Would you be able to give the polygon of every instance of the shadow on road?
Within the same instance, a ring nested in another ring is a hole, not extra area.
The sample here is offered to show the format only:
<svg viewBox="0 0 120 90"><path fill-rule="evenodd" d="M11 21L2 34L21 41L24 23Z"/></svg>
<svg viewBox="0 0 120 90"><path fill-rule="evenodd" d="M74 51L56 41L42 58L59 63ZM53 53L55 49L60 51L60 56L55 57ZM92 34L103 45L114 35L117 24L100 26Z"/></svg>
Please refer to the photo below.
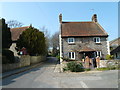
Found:
<svg viewBox="0 0 120 90"><path fill-rule="evenodd" d="M55 65L59 62L58 61L55 57L47 57L47 60L41 65L31 69L27 71L25 71L21 73L13 75L9 77L5 77L7 78L2 79L2 86L8 85L15 82L17 81L15 79L29 73L38 71L39 69L41 73L41 74L45 71L46 67L50 67ZM34 77L36 77L39 75L35 74L34 73ZM42 70L41 71L41 69L42 69ZM37 76L35 76L35 75L36 75Z"/></svg>

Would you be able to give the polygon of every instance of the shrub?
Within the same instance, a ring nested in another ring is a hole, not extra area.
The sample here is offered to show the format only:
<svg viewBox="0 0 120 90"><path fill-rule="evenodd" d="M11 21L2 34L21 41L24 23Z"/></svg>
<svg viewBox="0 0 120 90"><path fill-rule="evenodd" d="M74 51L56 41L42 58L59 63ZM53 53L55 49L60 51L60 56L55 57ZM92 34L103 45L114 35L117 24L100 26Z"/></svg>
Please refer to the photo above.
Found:
<svg viewBox="0 0 120 90"><path fill-rule="evenodd" d="M114 58L113 55L106 55L106 59L109 60L113 59Z"/></svg>
<svg viewBox="0 0 120 90"><path fill-rule="evenodd" d="M13 52L9 50L2 50L2 63L4 64L11 63L15 63L15 60Z"/></svg>
<svg viewBox="0 0 120 90"><path fill-rule="evenodd" d="M11 36L10 27L9 29L6 23L5 24L5 19L0 19L0 20L2 23L1 27L2 31L2 49L9 48L10 48L10 47L12 43Z"/></svg>
<svg viewBox="0 0 120 90"><path fill-rule="evenodd" d="M67 65L68 70L70 70L72 72L79 72L84 71L82 63L79 63L79 64L76 62L71 62L67 63Z"/></svg>
<svg viewBox="0 0 120 90"><path fill-rule="evenodd" d="M70 61L79 61L77 60L76 60L68 58L63 57L63 59L62 57L63 61L69 62Z"/></svg>
<svg viewBox="0 0 120 90"><path fill-rule="evenodd" d="M63 70L64 71L68 71L70 69L68 67L64 67Z"/></svg>
<svg viewBox="0 0 120 90"><path fill-rule="evenodd" d="M56 59L60 60L60 56L59 55L55 57L58 58Z"/></svg>

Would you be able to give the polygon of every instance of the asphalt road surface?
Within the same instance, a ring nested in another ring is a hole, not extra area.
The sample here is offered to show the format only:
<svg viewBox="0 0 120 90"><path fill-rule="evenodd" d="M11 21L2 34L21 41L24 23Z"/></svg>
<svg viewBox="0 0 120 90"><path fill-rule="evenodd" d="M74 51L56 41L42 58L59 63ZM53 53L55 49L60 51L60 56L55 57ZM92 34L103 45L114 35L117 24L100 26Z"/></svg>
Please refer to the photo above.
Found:
<svg viewBox="0 0 120 90"><path fill-rule="evenodd" d="M21 73L19 74L14 75L6 78L2 80L2 84L3 88L118 88L118 72L117 70L105 71L93 71L86 73L64 73L54 72L57 63L57 59L53 57L51 57L50 59L43 64L38 67L32 69Z"/></svg>

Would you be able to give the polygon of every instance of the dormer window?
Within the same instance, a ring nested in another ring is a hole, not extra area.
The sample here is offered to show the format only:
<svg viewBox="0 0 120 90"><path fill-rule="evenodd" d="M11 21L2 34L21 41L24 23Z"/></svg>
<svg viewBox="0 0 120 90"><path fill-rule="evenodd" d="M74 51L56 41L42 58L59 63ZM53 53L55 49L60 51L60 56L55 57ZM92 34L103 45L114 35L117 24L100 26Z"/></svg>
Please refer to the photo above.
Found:
<svg viewBox="0 0 120 90"><path fill-rule="evenodd" d="M75 43L75 42L74 38L68 38L68 43Z"/></svg>
<svg viewBox="0 0 120 90"><path fill-rule="evenodd" d="M95 37L94 40L95 43L100 43L100 37Z"/></svg>

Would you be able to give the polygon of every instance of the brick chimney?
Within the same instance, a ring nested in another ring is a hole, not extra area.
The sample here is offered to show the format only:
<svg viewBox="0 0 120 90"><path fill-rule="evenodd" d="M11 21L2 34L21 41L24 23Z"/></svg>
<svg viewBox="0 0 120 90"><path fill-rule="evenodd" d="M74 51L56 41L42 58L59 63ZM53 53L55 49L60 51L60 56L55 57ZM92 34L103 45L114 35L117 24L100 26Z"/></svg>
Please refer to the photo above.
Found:
<svg viewBox="0 0 120 90"><path fill-rule="evenodd" d="M97 22L97 14L94 14L92 17L92 21L95 22Z"/></svg>
<svg viewBox="0 0 120 90"><path fill-rule="evenodd" d="M59 17L59 22L62 23L62 14L60 14Z"/></svg>

